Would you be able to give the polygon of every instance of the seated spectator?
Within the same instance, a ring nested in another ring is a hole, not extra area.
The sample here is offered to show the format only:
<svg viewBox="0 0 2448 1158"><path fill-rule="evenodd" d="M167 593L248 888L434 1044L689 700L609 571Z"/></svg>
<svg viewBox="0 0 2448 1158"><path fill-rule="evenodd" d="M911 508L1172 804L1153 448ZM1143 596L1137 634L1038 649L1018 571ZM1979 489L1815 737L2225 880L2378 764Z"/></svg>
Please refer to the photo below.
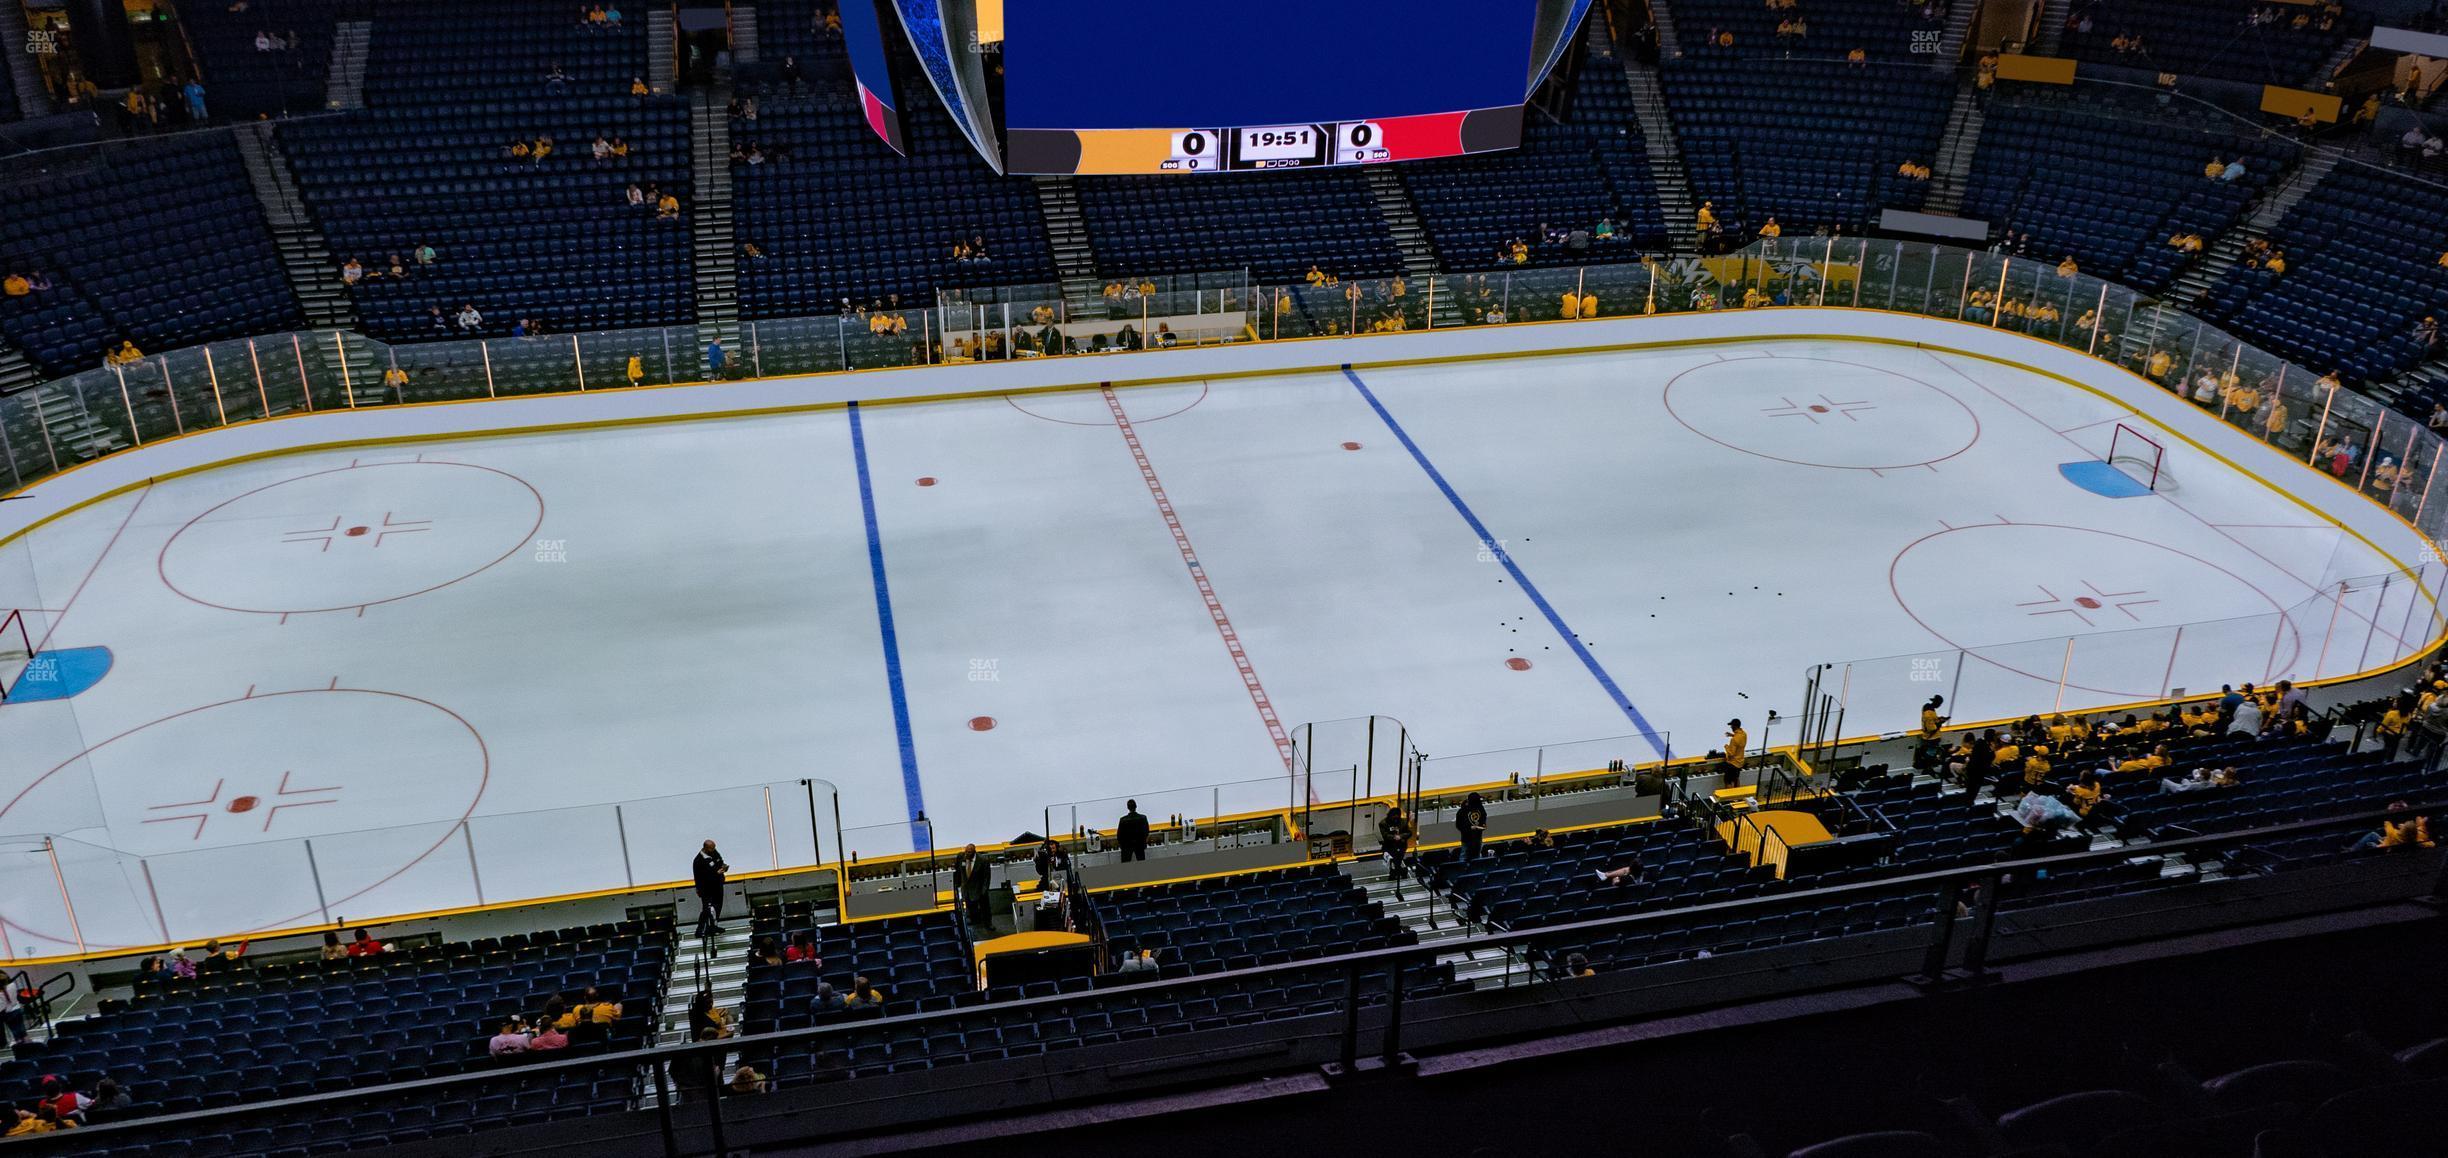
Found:
<svg viewBox="0 0 2448 1158"><path fill-rule="evenodd" d="M543 1024L529 1035L527 1048L531 1052L545 1052L564 1049L570 1045L570 1039L563 1030L548 1022Z"/></svg>
<svg viewBox="0 0 2448 1158"><path fill-rule="evenodd" d="M750 965L777 966L785 963L784 951L780 941L772 935L758 936L750 949Z"/></svg>
<svg viewBox="0 0 2448 1158"><path fill-rule="evenodd" d="M464 303L456 318L456 324L462 332L471 332L481 328L484 322L481 312L471 303Z"/></svg>
<svg viewBox="0 0 2448 1158"><path fill-rule="evenodd" d="M26 275L11 271L4 278L0 278L0 292L10 297L22 297L32 293L32 281Z"/></svg>
<svg viewBox="0 0 2448 1158"><path fill-rule="evenodd" d="M92 1099L69 1086L65 1079L54 1076L45 1078L42 1083L39 1107L50 1111L55 1120L74 1125L84 1125L84 1113Z"/></svg>
<svg viewBox="0 0 2448 1158"><path fill-rule="evenodd" d="M609 145L611 156L615 159L626 158L630 152L630 147L623 136L616 135L611 138Z"/></svg>
<svg viewBox="0 0 2448 1158"><path fill-rule="evenodd" d="M1566 955L1559 968L1558 975L1566 979L1579 979L1593 977L1597 975L1586 954L1576 951Z"/></svg>
<svg viewBox="0 0 2448 1158"><path fill-rule="evenodd" d="M726 1039L735 1035L732 1017L728 1011L715 1007L711 990L700 990L692 1000L688 1009L688 1020L692 1037L697 1040Z"/></svg>
<svg viewBox="0 0 2448 1158"><path fill-rule="evenodd" d="M873 985L868 977L861 975L855 977L850 990L843 1000L845 1008L856 1010L880 1010L884 1000L883 996Z"/></svg>
<svg viewBox="0 0 2448 1158"><path fill-rule="evenodd" d="M783 956L785 961L795 963L805 963L821 968L822 960L818 945L812 933L806 930L793 933L790 944Z"/></svg>
<svg viewBox="0 0 2448 1158"><path fill-rule="evenodd" d="M87 1124L98 1125L130 1116L134 1108L133 1100L113 1078L104 1077L97 1083L94 1094L84 1109L84 1119Z"/></svg>
<svg viewBox="0 0 2448 1158"><path fill-rule="evenodd" d="M606 12L606 23L609 28L617 30L623 23L623 16L619 8L615 5L607 5Z"/></svg>
<svg viewBox="0 0 2448 1158"><path fill-rule="evenodd" d="M2387 805L2386 811L2392 815L2390 819L2384 819L2379 828L2360 837L2347 850L2354 852L2375 849L2432 848L2434 843L2428 832L2427 817L2410 814L2410 806L2405 800L2394 800Z"/></svg>
<svg viewBox="0 0 2448 1158"><path fill-rule="evenodd" d="M360 283L365 276L363 266L353 257L343 263L341 271L344 283L353 286Z"/></svg>
<svg viewBox="0 0 2448 1158"><path fill-rule="evenodd" d="M642 77L633 76L629 90L631 96L643 98L651 94L651 90Z"/></svg>
<svg viewBox="0 0 2448 1158"><path fill-rule="evenodd" d="M394 279L402 279L408 277L408 270L401 256L394 252L389 257L386 275Z"/></svg>
<svg viewBox="0 0 2448 1158"><path fill-rule="evenodd" d="M379 955L387 951L387 946L373 938L366 928L360 927L353 933L353 938L348 947L348 955L352 957L366 957Z"/></svg>
<svg viewBox="0 0 2448 1158"><path fill-rule="evenodd" d="M591 1042L606 1040L622 1015L622 1004L611 1000L595 987L589 985L565 1014L555 1020L556 1026L569 1033L574 1041Z"/></svg>
<svg viewBox="0 0 2448 1158"><path fill-rule="evenodd" d="M414 251L414 259L419 266L430 266L436 263L438 255L435 249L429 244L419 244Z"/></svg>
<svg viewBox="0 0 2448 1158"><path fill-rule="evenodd" d="M748 1064L741 1064L734 1072L727 1088L729 1094L738 1095L763 1094L767 1088L767 1077Z"/></svg>
<svg viewBox="0 0 2448 1158"><path fill-rule="evenodd" d="M551 154L555 147L553 139L550 135L540 135L535 141L531 156L533 162L539 164Z"/></svg>
<svg viewBox="0 0 2448 1158"><path fill-rule="evenodd" d="M502 1022L497 1033L488 1041L488 1054L496 1059L525 1054L530 1046L530 1035L519 1021L513 1019Z"/></svg>
<svg viewBox="0 0 2448 1158"><path fill-rule="evenodd" d="M610 140L600 132L593 140L591 147L592 159L599 162L605 161L611 158L612 154Z"/></svg>
<svg viewBox="0 0 2448 1158"><path fill-rule="evenodd" d="M15 1123L6 1131L6 1136L14 1137L32 1134L50 1133L73 1125L73 1123L62 1124L44 1107L39 1107L35 1110L19 1109L15 1111Z"/></svg>
<svg viewBox="0 0 2448 1158"><path fill-rule="evenodd" d="M203 951L204 955L196 966L199 976L211 976L233 972L241 966L240 959L247 950L248 944L242 941L236 949L224 949L220 941L215 939L207 941Z"/></svg>
<svg viewBox="0 0 2448 1158"><path fill-rule="evenodd" d="M1645 872L1645 868L1639 860L1634 859L1631 863L1611 869L1593 871L1594 882L1600 886L1617 885L1640 882Z"/></svg>
<svg viewBox="0 0 2448 1158"><path fill-rule="evenodd" d="M680 216L680 203L675 195L665 191L660 197L657 203L657 219L662 220L678 220Z"/></svg>
<svg viewBox="0 0 2448 1158"><path fill-rule="evenodd" d="M324 935L323 944L320 950L320 959L325 962L346 960L349 955L348 949L341 941L337 931L327 931Z"/></svg>
<svg viewBox="0 0 2448 1158"><path fill-rule="evenodd" d="M1154 950L1145 948L1126 952L1116 971L1125 974L1152 973L1159 971L1159 966L1154 957Z"/></svg>
<svg viewBox="0 0 2448 1158"><path fill-rule="evenodd" d="M1552 833L1547 828L1537 828L1530 836L1527 841L1527 847L1536 850L1553 850L1556 846L1556 841Z"/></svg>
<svg viewBox="0 0 2448 1158"><path fill-rule="evenodd" d="M2070 278L2077 276L2079 272L2079 267L2073 256L2067 254L2056 267L2057 274L2061 277Z"/></svg>
<svg viewBox="0 0 2448 1158"><path fill-rule="evenodd" d="M2248 170L2241 158L2228 163L2221 171L2219 178L2223 183L2231 183L2240 179L2247 175Z"/></svg>
<svg viewBox="0 0 2448 1158"><path fill-rule="evenodd" d="M555 63L549 67L545 80L545 91L552 95L560 95L567 92L569 83L568 78L561 66Z"/></svg>

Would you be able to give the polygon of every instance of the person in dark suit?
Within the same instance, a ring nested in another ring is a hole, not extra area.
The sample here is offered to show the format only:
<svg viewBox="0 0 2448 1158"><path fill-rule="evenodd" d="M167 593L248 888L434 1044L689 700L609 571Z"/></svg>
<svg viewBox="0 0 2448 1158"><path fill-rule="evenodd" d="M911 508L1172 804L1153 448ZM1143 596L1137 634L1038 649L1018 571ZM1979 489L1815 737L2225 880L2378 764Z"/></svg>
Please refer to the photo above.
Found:
<svg viewBox="0 0 2448 1158"><path fill-rule="evenodd" d="M1138 812L1135 799L1126 802L1126 813L1118 820L1116 832L1121 862L1145 861L1149 830L1148 818Z"/></svg>
<svg viewBox="0 0 2448 1158"><path fill-rule="evenodd" d="M973 843L965 847L955 862L954 873L956 885L970 923L978 927L990 924L989 894L992 870Z"/></svg>
<svg viewBox="0 0 2448 1158"><path fill-rule="evenodd" d="M720 934L719 920L728 867L718 850L715 841L707 839L691 865L695 890L702 904L701 916L698 927L701 936L711 936Z"/></svg>
<svg viewBox="0 0 2448 1158"><path fill-rule="evenodd" d="M1459 838L1461 860L1468 861L1476 859L1488 821L1488 812L1482 797L1476 792L1471 792L1455 813L1455 822Z"/></svg>

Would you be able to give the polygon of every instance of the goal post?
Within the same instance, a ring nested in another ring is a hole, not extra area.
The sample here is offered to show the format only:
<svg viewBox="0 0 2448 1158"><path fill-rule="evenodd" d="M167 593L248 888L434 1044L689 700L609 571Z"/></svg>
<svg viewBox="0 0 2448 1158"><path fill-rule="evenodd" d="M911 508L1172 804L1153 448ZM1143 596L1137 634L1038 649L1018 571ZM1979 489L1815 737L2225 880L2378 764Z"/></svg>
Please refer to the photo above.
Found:
<svg viewBox="0 0 2448 1158"><path fill-rule="evenodd" d="M22 610L0 610L0 703L5 703L15 691L18 680L31 661L35 646L28 618Z"/></svg>
<svg viewBox="0 0 2448 1158"><path fill-rule="evenodd" d="M2120 422L2114 426L2106 458L2109 465L2155 493L2172 490L2172 481L2165 472L2166 457L2164 444L2130 425Z"/></svg>

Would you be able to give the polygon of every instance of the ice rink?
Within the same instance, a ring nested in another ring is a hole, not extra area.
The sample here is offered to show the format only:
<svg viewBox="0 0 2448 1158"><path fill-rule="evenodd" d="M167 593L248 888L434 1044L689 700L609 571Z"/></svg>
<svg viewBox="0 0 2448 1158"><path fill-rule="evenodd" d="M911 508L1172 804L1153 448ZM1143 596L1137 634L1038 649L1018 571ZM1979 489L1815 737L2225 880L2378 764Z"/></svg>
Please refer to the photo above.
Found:
<svg viewBox="0 0 2448 1158"><path fill-rule="evenodd" d="M2288 497L2092 392L1986 360L1868 341L1774 341L1072 391L286 455L177 478L82 510L0 550L0 607L23 608L43 656L80 657L82 693L0 706L0 894L10 955L399 913L680 877L698 839L718 835L739 871L835 856L831 785L851 850L867 857L911 848L923 812L938 846L1004 838L1071 815L1105 826L1126 794L1156 814L1284 805L1291 732L1304 722L1396 716L1433 757L1573 742L1635 762L1710 750L1739 715L1757 742L1790 743L1807 667L1829 662L1852 736L1904 727L1927 694L1950 694L1959 721L2128 702L2235 681L2341 675L2390 663L2435 636L2438 567L2391 559L2307 506L2363 501L2305 469ZM2166 446L2162 492L2112 499L2071 482L2061 466L2098 460L2122 419ZM55 837L79 926L70 929L40 837Z"/></svg>

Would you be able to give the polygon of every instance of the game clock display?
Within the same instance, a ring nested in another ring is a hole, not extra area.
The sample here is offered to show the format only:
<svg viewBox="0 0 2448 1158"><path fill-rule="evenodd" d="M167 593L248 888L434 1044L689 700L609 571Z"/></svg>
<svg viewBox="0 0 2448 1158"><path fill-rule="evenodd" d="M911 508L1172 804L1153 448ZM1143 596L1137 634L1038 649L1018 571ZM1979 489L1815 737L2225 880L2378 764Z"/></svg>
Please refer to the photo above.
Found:
<svg viewBox="0 0 2448 1158"><path fill-rule="evenodd" d="M1056 130L1013 130L1008 137L1007 164L1014 173L1146 173L1209 174L1397 162L1519 147L1522 108L1518 106L1434 114L1312 123L1284 123L1231 127Z"/></svg>
<svg viewBox="0 0 2448 1158"><path fill-rule="evenodd" d="M1376 122L1358 121L1327 125L1307 124L1182 131L1172 134L1172 150L1162 169L1179 172L1282 169L1332 164L1356 164L1394 159L1383 143L1386 133Z"/></svg>

